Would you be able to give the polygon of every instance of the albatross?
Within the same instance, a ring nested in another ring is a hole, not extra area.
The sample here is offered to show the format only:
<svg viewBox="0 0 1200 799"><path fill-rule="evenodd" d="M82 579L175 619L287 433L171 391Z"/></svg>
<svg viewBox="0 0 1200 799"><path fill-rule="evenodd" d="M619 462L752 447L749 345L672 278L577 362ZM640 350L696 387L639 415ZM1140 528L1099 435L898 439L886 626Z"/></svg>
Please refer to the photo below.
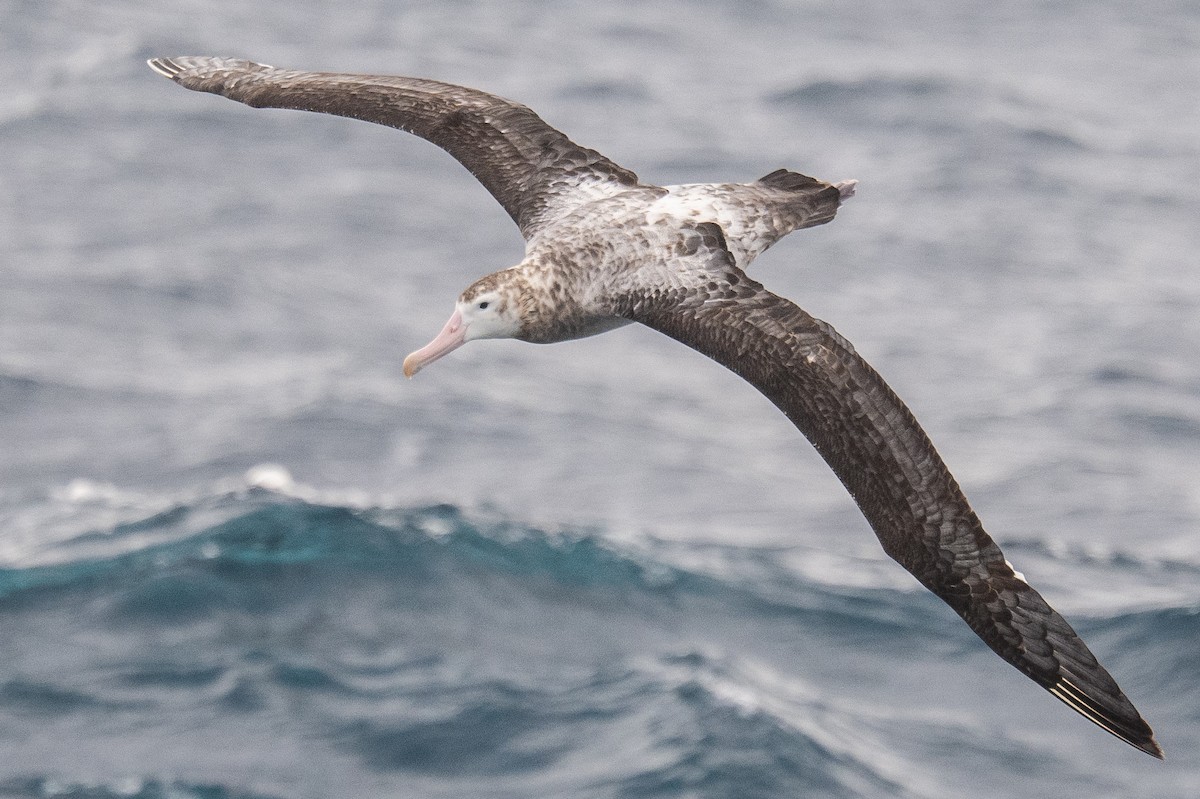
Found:
<svg viewBox="0 0 1200 799"><path fill-rule="evenodd" d="M522 262L478 279L462 292L441 332L402 363L408 377L469 341L499 337L547 344L589 336L635 322L665 334L737 373L774 403L810 441L848 490L888 554L952 608L993 651L1078 713L1121 740L1157 758L1164 756L1150 727L1074 630L1007 561L912 413L878 374L835 329L749 277L745 271L753 259L789 232L830 222L857 182L830 183L781 168L753 182L657 186L641 182L635 173L572 141L523 105L475 89L419 78L283 70L246 60L204 57L151 58L152 69L190 90L215 93L250 106L313 111L363 120L405 130L443 148L471 172L511 216L527 243Z"/></svg>

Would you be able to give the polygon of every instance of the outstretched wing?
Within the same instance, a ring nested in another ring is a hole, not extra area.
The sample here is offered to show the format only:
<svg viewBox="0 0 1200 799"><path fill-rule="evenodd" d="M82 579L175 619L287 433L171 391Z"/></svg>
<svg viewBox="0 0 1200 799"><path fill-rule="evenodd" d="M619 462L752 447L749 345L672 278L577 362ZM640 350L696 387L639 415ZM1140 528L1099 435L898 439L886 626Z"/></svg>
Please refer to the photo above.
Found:
<svg viewBox="0 0 1200 799"><path fill-rule="evenodd" d="M961 490L913 415L882 379L833 328L751 280L735 267L720 241L709 241L711 256L705 277L684 287L664 281L660 290L644 285L627 299L622 313L701 352L743 377L773 402L803 432L849 490L888 553L956 611L995 652L1082 715L1119 738L1156 757L1163 757L1149 726L1072 628L1011 566L985 530Z"/></svg>
<svg viewBox="0 0 1200 799"><path fill-rule="evenodd" d="M155 71L190 89L222 95L251 106L313 111L364 120L408 131L443 148L471 171L508 212L528 239L544 224L589 199L615 194L638 183L637 176L595 151L576 145L525 106L470 88L417 78L290 71L238 59L199 57L152 58L148 63Z"/></svg>

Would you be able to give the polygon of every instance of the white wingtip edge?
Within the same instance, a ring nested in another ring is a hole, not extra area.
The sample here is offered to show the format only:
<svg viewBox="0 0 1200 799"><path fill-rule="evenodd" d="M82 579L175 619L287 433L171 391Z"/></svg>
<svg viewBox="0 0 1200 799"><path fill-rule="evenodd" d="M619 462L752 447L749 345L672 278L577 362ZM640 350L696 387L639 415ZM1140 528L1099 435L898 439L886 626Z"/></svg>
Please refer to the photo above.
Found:
<svg viewBox="0 0 1200 799"><path fill-rule="evenodd" d="M147 64L157 73L168 78L173 79L182 71L181 67L170 58L160 57L147 59Z"/></svg>

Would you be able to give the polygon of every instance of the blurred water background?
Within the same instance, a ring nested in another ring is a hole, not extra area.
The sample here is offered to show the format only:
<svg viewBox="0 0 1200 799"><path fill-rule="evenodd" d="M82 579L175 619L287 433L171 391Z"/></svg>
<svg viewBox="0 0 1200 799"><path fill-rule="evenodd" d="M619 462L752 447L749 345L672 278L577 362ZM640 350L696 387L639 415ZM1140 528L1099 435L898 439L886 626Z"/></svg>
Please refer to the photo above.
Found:
<svg viewBox="0 0 1200 799"><path fill-rule="evenodd" d="M121 2L0 0L0 797L1010 797L1195 797L1200 789L1200 280L1200 6L1190 2L611 2ZM1076 626L1155 728L1169 758L1161 764L1102 734L996 657L944 606L885 556L845 492L787 420L738 378L649 330L632 328L561 346L475 343L406 382L400 359L438 331L460 290L478 276L519 261L523 243L506 215L464 169L432 145L384 128L313 114L255 110L176 87L144 66L150 55L234 55L292 68L421 75L482 88L527 103L552 124L655 183L753 179L781 166L862 185L833 224L791 236L754 264L755 277L841 330L913 407L1006 554Z"/></svg>

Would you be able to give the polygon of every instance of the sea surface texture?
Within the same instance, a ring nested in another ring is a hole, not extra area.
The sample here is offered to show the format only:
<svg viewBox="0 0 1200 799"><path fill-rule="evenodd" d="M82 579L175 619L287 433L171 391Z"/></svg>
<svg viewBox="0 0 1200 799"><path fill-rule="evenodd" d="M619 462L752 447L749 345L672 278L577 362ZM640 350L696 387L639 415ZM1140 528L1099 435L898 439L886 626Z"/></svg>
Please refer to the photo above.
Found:
<svg viewBox="0 0 1200 799"><path fill-rule="evenodd" d="M786 2L779 0L667 2L259 2L0 0L0 796L4 799L638 798L1010 797L1195 799L1200 793L1200 7L1196 2ZM1010 561L1074 624L1155 729L1168 757L1159 763L1089 724L991 653L950 610L885 555L848 495L804 438L762 397L730 372L638 326L564 345L475 342L406 381L400 362L439 331L460 291L479 276L519 261L524 242L499 205L445 152L398 131L318 114L257 110L176 86L145 67L148 56L230 55L291 68L419 75L478 87L524 102L575 139L658 183L751 180L781 167L861 186L831 225L793 234L752 265L753 276L845 334L913 408Z"/></svg>

